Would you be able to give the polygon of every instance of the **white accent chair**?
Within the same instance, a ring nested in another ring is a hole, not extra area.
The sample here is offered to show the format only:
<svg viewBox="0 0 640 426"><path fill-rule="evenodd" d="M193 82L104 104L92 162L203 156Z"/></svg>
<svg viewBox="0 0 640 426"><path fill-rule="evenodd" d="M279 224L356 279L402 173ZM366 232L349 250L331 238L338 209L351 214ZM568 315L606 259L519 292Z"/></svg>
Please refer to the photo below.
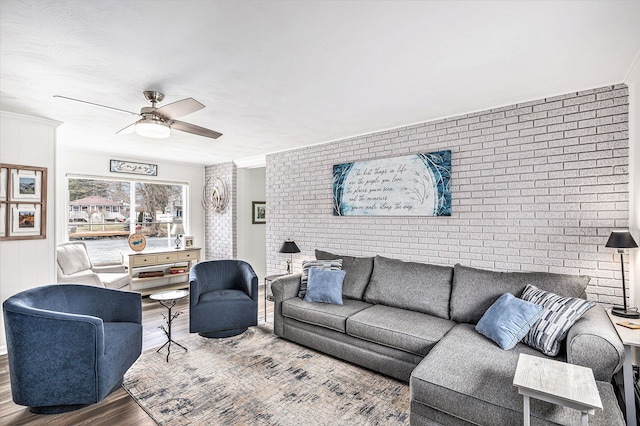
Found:
<svg viewBox="0 0 640 426"><path fill-rule="evenodd" d="M130 280L129 275L123 265L94 266L89 257L85 243L81 241L74 241L57 244L57 284L84 284L123 290L129 290Z"/></svg>

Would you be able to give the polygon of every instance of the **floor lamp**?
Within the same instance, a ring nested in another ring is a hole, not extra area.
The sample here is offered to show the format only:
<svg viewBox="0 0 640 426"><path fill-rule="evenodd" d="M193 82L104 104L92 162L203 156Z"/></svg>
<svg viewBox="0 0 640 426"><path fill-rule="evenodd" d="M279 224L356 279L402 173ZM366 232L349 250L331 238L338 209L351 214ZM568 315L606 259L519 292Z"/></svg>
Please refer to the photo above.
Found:
<svg viewBox="0 0 640 426"><path fill-rule="evenodd" d="M628 318L640 318L640 315L637 308L628 308L627 303L626 288L624 272L624 260L623 256L625 249L637 248L638 246L629 231L613 231L610 236L605 246L609 248L616 248L620 255L621 263L623 298L623 306L614 306L611 311L612 315Z"/></svg>

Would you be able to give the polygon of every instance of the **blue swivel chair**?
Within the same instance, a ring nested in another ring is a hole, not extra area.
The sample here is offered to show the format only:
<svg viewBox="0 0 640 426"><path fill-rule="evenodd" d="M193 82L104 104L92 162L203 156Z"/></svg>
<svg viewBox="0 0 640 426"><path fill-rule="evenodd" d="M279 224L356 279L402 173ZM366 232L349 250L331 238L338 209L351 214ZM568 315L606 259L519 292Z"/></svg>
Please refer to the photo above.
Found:
<svg viewBox="0 0 640 426"><path fill-rule="evenodd" d="M141 294L85 285L64 284L43 286L24 291L7 299L3 305L12 397L16 404L29 406L31 412L49 414L71 411L100 401L122 383L124 374L140 355L142 349Z"/></svg>
<svg viewBox="0 0 640 426"><path fill-rule="evenodd" d="M190 332L196 332L205 337L228 337L243 333L248 327L257 325L258 297L258 279L252 268L248 263L238 260L215 260L201 262L195 265L190 272Z"/></svg>

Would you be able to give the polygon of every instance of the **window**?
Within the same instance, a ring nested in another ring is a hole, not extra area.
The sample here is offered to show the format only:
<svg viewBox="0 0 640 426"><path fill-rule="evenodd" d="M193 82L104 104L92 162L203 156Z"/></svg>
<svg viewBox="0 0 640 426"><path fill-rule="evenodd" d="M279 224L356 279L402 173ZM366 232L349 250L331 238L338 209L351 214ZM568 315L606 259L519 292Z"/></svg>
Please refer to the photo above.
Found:
<svg viewBox="0 0 640 426"><path fill-rule="evenodd" d="M68 177L68 240L84 240L93 263L98 264L120 262L120 253L129 250L127 240L130 234L136 232L143 234L147 239L147 248L166 248L170 246L170 229L173 222L181 222L187 230L189 225L182 221L188 185L177 183L162 183L122 180L113 180L77 177Z"/></svg>

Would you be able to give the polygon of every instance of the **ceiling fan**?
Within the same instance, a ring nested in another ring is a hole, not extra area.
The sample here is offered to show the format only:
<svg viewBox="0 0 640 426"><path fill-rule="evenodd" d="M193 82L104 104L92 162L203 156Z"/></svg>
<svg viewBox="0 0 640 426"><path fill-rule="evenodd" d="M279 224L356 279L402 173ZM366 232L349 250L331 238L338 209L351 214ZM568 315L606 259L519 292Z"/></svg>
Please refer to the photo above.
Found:
<svg viewBox="0 0 640 426"><path fill-rule="evenodd" d="M192 98L187 98L159 107L155 105L164 99L164 94L156 91L144 91L143 94L147 101L151 102L151 107L143 107L139 113L129 111L81 100L59 95L54 95L54 97L83 103L140 117L138 121L118 131L117 134L126 134L134 132L142 136L154 138L165 138L170 136L171 129L177 130L215 139L223 135L221 133L192 124L177 120L176 119L197 111L206 106Z"/></svg>

